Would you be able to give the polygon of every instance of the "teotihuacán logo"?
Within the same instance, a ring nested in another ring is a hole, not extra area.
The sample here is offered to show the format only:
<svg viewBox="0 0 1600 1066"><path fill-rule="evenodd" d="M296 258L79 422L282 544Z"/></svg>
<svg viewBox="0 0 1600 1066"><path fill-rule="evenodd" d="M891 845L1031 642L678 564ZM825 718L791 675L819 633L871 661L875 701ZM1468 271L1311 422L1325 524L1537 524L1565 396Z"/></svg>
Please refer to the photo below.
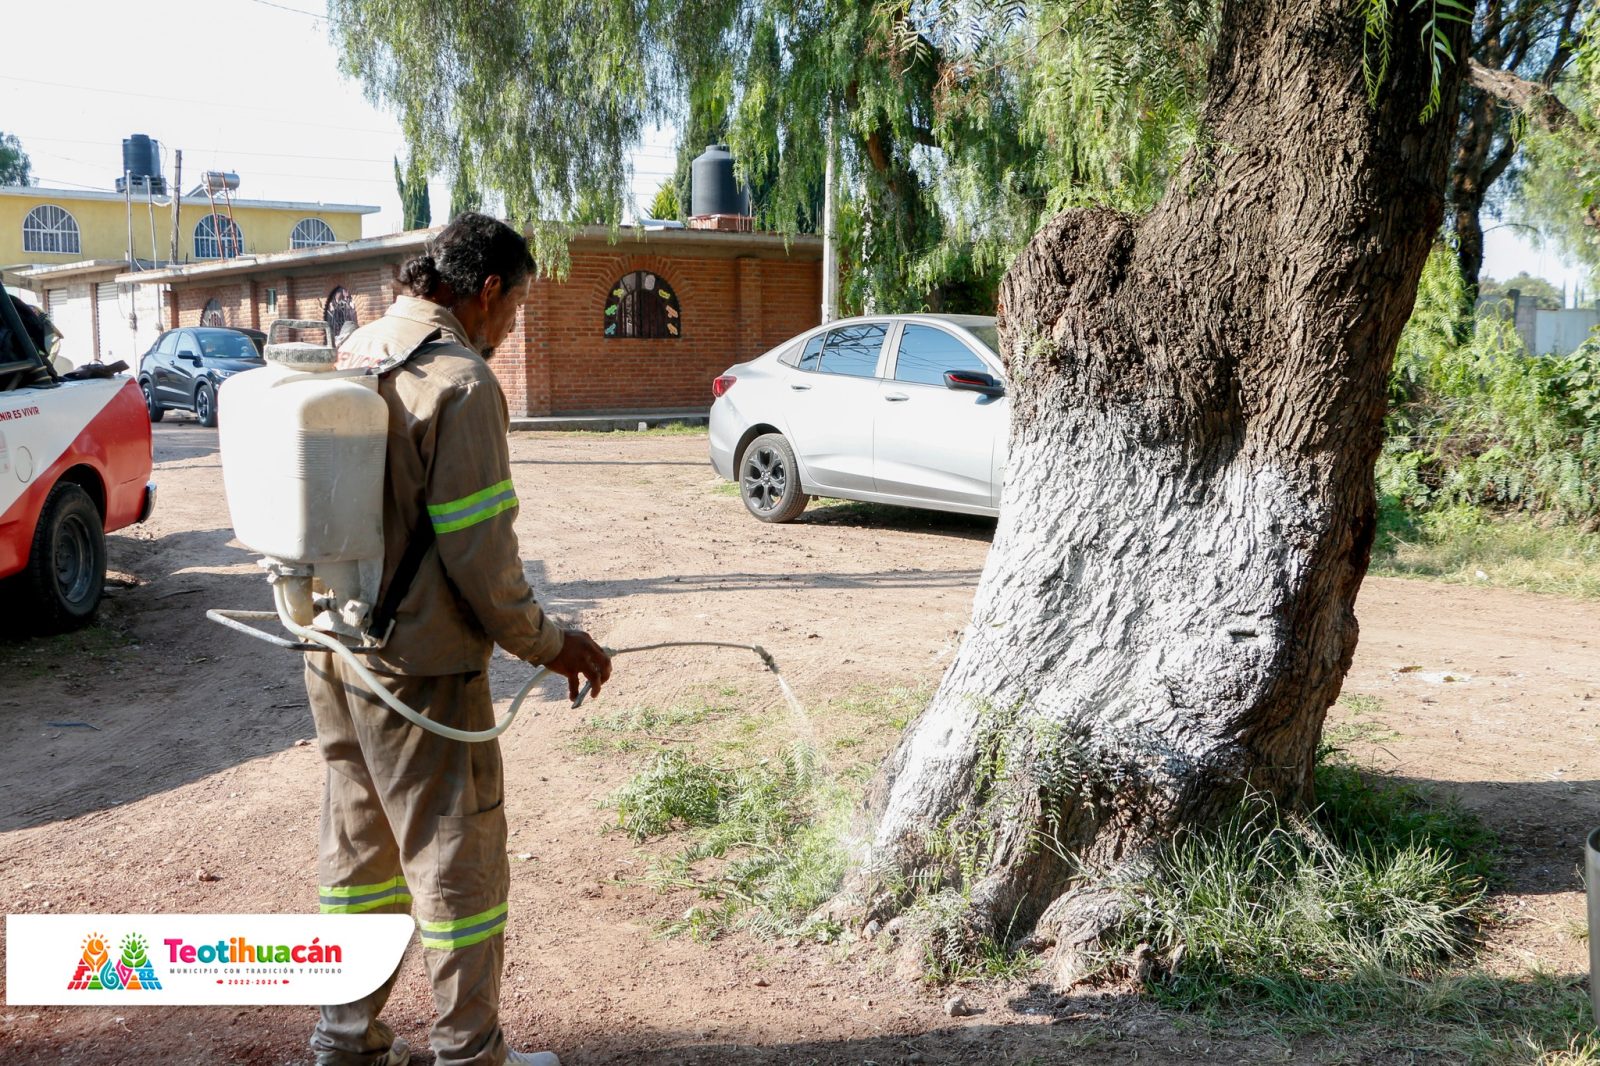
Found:
<svg viewBox="0 0 1600 1066"><path fill-rule="evenodd" d="M103 914L6 915L4 940L5 1003L18 1005L173 1004L318 1004L350 1002L374 991L394 971L416 929L409 914Z"/></svg>
<svg viewBox="0 0 1600 1066"><path fill-rule="evenodd" d="M108 938L99 933L91 933L85 938L80 959L68 986L68 990L159 990L161 985L148 955L148 945L138 933L131 933L122 938L118 958L112 959L108 949Z"/></svg>

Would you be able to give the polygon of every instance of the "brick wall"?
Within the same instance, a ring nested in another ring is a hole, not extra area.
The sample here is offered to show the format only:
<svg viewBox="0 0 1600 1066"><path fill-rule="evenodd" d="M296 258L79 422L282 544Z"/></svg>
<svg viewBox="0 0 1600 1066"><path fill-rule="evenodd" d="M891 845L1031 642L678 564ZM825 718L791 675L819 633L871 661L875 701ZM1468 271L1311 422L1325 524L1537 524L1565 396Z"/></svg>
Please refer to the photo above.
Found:
<svg viewBox="0 0 1600 1066"><path fill-rule="evenodd" d="M789 258L709 256L632 252L625 245L572 250L570 275L563 283L545 277L535 280L510 334L491 360L514 415L704 409L711 403L710 382L729 365L751 358L820 321L820 264L813 254ZM218 300L227 325L266 329L274 318L320 319L328 296L338 285L349 289L362 325L379 318L393 300L395 275L403 256L336 263L323 272L250 272L224 282L178 281L172 287L178 325L196 325L208 300ZM612 289L623 276L635 270L650 270L675 290L681 310L681 336L663 339L615 339L604 336L604 312ZM277 291L277 310L267 308L269 289Z"/></svg>

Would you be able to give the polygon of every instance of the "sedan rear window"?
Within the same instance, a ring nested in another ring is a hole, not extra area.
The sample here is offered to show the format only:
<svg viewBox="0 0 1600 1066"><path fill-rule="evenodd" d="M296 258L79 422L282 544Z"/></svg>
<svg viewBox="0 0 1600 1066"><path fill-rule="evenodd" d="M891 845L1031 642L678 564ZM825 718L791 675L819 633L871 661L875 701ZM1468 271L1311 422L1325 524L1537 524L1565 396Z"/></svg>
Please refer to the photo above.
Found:
<svg viewBox="0 0 1600 1066"><path fill-rule="evenodd" d="M945 384L944 376L947 371L961 371L989 373L989 368L963 343L953 335L937 328L908 323L903 329L899 345L894 375L896 381L941 386Z"/></svg>
<svg viewBox="0 0 1600 1066"><path fill-rule="evenodd" d="M210 357L249 359L255 359L259 357L256 349L248 337L238 333L210 332L197 334L203 354Z"/></svg>
<svg viewBox="0 0 1600 1066"><path fill-rule="evenodd" d="M858 377L875 377L878 359L887 328L883 323L844 326L829 332L822 354L821 372Z"/></svg>

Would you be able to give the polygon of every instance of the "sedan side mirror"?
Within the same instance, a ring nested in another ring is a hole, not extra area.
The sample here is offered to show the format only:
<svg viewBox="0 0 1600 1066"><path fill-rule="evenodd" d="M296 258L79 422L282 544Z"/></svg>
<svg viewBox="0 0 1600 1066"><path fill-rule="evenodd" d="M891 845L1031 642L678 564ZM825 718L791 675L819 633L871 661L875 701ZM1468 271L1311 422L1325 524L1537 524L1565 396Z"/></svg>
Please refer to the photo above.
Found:
<svg viewBox="0 0 1600 1066"><path fill-rule="evenodd" d="M1006 390L1004 384L994 376L983 372L950 370L945 372L944 379L946 387L953 390L975 392L991 398L1003 396Z"/></svg>

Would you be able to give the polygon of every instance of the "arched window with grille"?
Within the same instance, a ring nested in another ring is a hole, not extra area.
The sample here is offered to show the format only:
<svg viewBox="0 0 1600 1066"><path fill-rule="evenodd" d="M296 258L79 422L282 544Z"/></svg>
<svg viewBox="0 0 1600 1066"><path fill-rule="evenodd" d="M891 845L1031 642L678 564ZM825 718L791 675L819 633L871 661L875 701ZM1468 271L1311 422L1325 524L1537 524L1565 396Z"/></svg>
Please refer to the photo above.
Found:
<svg viewBox="0 0 1600 1066"><path fill-rule="evenodd" d="M608 293L604 314L604 336L608 338L668 339L680 337L682 327L681 308L674 288L664 279L649 271L634 271L622 277Z"/></svg>
<svg viewBox="0 0 1600 1066"><path fill-rule="evenodd" d="M229 258L242 254L244 247L241 230L233 220L224 215L208 214L200 219L194 230L194 254L197 259Z"/></svg>
<svg viewBox="0 0 1600 1066"><path fill-rule="evenodd" d="M290 249L314 248L336 243L336 237L330 226L320 218L308 217L297 223L291 234Z"/></svg>
<svg viewBox="0 0 1600 1066"><path fill-rule="evenodd" d="M357 312L351 294L344 286L337 286L329 294L324 305L324 320L329 324L337 341L342 341L345 336L359 325Z"/></svg>
<svg viewBox="0 0 1600 1066"><path fill-rule="evenodd" d="M219 299L213 297L207 301L203 308L199 325L207 327L225 327L227 323L224 309Z"/></svg>
<svg viewBox="0 0 1600 1066"><path fill-rule="evenodd" d="M63 208L52 204L43 204L30 211L24 219L23 228L23 248L26 253L81 254L80 231L75 218Z"/></svg>

